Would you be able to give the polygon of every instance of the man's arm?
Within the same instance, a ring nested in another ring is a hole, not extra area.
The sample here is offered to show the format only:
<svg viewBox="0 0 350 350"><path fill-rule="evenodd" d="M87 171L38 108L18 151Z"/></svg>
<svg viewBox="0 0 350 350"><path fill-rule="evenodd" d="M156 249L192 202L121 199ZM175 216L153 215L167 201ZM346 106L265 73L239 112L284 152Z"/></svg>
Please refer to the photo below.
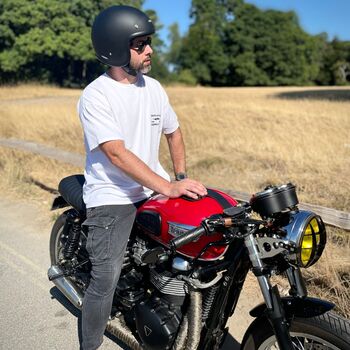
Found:
<svg viewBox="0 0 350 350"><path fill-rule="evenodd" d="M154 172L139 158L125 147L123 140L113 140L100 144L100 148L114 165L123 171L137 182L146 187L151 189L156 192L163 194L171 198L176 198L185 195L195 199L199 196L203 196L206 194L206 190L204 186L198 182L193 180L187 179L177 182L169 182Z"/></svg>
<svg viewBox="0 0 350 350"><path fill-rule="evenodd" d="M173 133L165 135L167 140L172 161L175 175L181 173L186 173L185 146L183 140L182 134L180 128L177 128Z"/></svg>

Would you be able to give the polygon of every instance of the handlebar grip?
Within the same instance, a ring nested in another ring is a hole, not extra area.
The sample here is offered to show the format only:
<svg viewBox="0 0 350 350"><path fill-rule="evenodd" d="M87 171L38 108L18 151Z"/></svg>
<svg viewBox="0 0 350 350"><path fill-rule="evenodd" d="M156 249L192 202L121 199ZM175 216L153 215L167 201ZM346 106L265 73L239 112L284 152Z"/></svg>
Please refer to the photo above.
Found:
<svg viewBox="0 0 350 350"><path fill-rule="evenodd" d="M190 230L184 234L171 240L170 243L171 248L174 249L180 248L180 247L193 241L205 234L206 232L205 228L203 226L199 226L194 229Z"/></svg>

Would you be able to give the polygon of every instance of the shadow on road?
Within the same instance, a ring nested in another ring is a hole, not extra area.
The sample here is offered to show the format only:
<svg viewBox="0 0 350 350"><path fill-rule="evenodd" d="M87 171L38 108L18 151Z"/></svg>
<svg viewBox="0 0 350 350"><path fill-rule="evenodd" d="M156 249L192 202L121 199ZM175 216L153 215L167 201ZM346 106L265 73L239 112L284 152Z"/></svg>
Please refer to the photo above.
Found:
<svg viewBox="0 0 350 350"><path fill-rule="evenodd" d="M295 91L283 92L275 95L280 98L282 98L295 100L302 99L326 100L333 101L350 101L350 89L330 89L328 90L313 90Z"/></svg>
<svg viewBox="0 0 350 350"><path fill-rule="evenodd" d="M77 318L77 329L79 340L80 345L81 343L81 338L82 340L81 331L81 311L71 304L65 296L61 293L57 287L54 287L50 289L50 293L53 299L55 299L68 311L74 316ZM117 338L113 335L107 332L105 332L105 336L118 345L121 349L126 350L131 350Z"/></svg>

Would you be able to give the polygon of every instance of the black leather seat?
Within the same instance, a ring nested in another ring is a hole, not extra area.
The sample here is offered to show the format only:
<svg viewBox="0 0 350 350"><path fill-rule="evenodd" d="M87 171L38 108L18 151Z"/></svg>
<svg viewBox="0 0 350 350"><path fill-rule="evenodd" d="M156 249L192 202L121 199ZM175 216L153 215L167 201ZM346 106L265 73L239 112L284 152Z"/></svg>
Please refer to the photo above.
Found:
<svg viewBox="0 0 350 350"><path fill-rule="evenodd" d="M76 209L79 213L85 213L86 209L85 204L83 200L83 192L82 190L85 179L83 174L75 174L77 175L72 175L65 178L61 180L59 184L58 189L61 195L67 203Z"/></svg>

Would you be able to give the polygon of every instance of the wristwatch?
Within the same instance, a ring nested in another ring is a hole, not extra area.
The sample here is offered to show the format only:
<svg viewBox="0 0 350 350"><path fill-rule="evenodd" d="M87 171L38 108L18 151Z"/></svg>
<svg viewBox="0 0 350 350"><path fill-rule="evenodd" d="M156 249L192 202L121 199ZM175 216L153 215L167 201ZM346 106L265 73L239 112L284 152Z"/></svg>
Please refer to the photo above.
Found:
<svg viewBox="0 0 350 350"><path fill-rule="evenodd" d="M180 181L185 179L187 178L187 174L184 172L179 172L181 173L176 173L175 176L176 181Z"/></svg>

